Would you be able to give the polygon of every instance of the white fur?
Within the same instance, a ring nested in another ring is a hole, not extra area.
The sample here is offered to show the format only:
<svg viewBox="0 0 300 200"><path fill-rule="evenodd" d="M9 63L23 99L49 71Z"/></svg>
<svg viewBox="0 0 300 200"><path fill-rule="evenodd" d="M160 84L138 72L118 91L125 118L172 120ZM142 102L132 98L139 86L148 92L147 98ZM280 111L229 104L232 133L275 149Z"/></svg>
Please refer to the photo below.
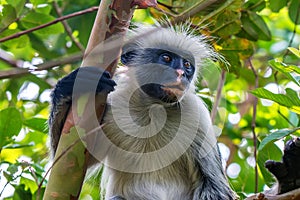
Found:
<svg viewBox="0 0 300 200"><path fill-rule="evenodd" d="M107 199L112 196L116 195L120 195L129 200L138 199L153 200L176 199L181 200L193 198L193 190L196 184L201 178L199 171L194 164L194 160L191 154L190 145L194 139L203 141L202 146L199 146L199 153L206 157L207 150L216 144L215 138L207 109L198 97L193 93L188 93L182 100L179 107L161 104L157 100L146 97L144 93L137 88L133 77L117 86L115 92L110 93L108 101L110 105L104 120L105 125L103 129L107 137L115 144L125 150L137 153L141 153L141 157L146 153L160 150L174 138L177 134L179 138L171 147L171 151L165 151L164 156L152 157L148 160L139 159L139 157L128 155L111 148L105 161L105 165L104 170L101 187ZM182 133L177 133L178 120L182 122ZM128 74L134 73L135 68L130 68ZM141 169L145 169L146 173L138 173ZM162 120L164 113L168 114L166 118ZM166 163L167 159L171 159L170 163ZM179 153L181 157L175 158ZM184 109L183 114L180 109ZM148 138L145 136L153 136Z"/></svg>

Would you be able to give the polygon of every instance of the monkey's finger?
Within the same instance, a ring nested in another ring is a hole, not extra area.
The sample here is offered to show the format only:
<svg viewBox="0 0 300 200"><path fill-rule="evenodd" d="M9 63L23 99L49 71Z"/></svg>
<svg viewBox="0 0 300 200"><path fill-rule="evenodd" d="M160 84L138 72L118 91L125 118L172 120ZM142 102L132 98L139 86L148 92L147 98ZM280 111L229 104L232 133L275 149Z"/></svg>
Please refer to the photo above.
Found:
<svg viewBox="0 0 300 200"><path fill-rule="evenodd" d="M73 71L75 72L77 77L93 80L98 80L100 76L102 80L110 80L111 78L111 76L109 72L108 71L104 71L103 69L95 67L83 67Z"/></svg>
<svg viewBox="0 0 300 200"><path fill-rule="evenodd" d="M271 160L269 160L265 162L265 167L279 180L280 180L288 175L288 171L284 163L280 162L278 162Z"/></svg>

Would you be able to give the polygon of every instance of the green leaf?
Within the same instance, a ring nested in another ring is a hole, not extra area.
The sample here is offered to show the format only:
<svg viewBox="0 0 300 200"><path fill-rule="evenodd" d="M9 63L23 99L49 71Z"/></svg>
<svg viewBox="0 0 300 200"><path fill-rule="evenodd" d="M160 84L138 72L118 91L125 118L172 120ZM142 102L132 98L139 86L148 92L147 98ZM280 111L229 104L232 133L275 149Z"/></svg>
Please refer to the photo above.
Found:
<svg viewBox="0 0 300 200"><path fill-rule="evenodd" d="M38 7L34 10L39 13L48 14L49 15L52 9L52 8L49 4L45 5L46 4L42 5L44 6Z"/></svg>
<svg viewBox="0 0 300 200"><path fill-rule="evenodd" d="M0 44L3 45L4 45L10 49L16 49L23 48L29 45L30 45L29 39L28 35L21 35L23 36L6 41ZM21 31L22 30L17 29L11 30L12 29L7 29L1 33L0 34L0 38L4 38L4 37L12 35L17 33Z"/></svg>
<svg viewBox="0 0 300 200"><path fill-rule="evenodd" d="M5 28L11 24L11 23L15 21L16 17L16 13L15 8L10 5L3 5L2 13L0 13L0 28Z"/></svg>
<svg viewBox="0 0 300 200"><path fill-rule="evenodd" d="M264 147L267 147L258 151L257 160L258 165L262 175L264 177L264 181L268 186L272 186L273 185L275 181L274 177L264 166L266 161L271 159L274 160L280 160L282 156L282 153L278 146L273 143L269 143Z"/></svg>
<svg viewBox="0 0 300 200"><path fill-rule="evenodd" d="M13 164L9 165L9 167L7 169L7 170L10 174L10 175L14 176L14 174L18 172L18 165Z"/></svg>
<svg viewBox="0 0 300 200"><path fill-rule="evenodd" d="M294 65L288 65L284 68L287 70L291 70L289 71L294 72L300 75L300 68L298 66Z"/></svg>
<svg viewBox="0 0 300 200"><path fill-rule="evenodd" d="M279 12L280 9L287 5L287 0L269 0L270 5L269 3L269 5L270 9L274 12Z"/></svg>
<svg viewBox="0 0 300 200"><path fill-rule="evenodd" d="M32 199L32 195L30 189L25 189L25 185L23 184L19 185L16 185L15 187L15 191L13 196L13 200L30 200Z"/></svg>
<svg viewBox="0 0 300 200"><path fill-rule="evenodd" d="M258 34L254 28L252 27L254 26L251 20L250 19L249 14L247 12L243 12L241 18L241 19L243 30L251 37L247 39L249 39L253 38L254 41L258 40Z"/></svg>
<svg viewBox="0 0 300 200"><path fill-rule="evenodd" d="M294 91L288 88L286 90L286 95L282 94L275 94L263 88L259 88L252 91L250 92L254 95L260 98L268 99L273 101L281 105L286 107L299 114L300 114L300 101L297 93Z"/></svg>
<svg viewBox="0 0 300 200"><path fill-rule="evenodd" d="M240 14L235 12L225 10L222 14L221 13L217 19L216 25L217 29L217 34L222 37L224 37L236 34L237 33L241 30L241 23L239 19L240 18Z"/></svg>
<svg viewBox="0 0 300 200"><path fill-rule="evenodd" d="M31 3L35 6L39 5L40 4L44 4L45 2L45 0L30 0Z"/></svg>
<svg viewBox="0 0 300 200"><path fill-rule="evenodd" d="M289 52L290 51L295 55L300 58L300 50L293 47L288 47Z"/></svg>
<svg viewBox="0 0 300 200"><path fill-rule="evenodd" d="M232 39L224 41L221 45L222 47L221 54L225 56L228 61L231 65L231 69L233 67L239 67L240 65L241 64L237 64L240 62L240 58L246 59L250 57L253 53L254 49L254 47L252 42L246 39L238 38L234 38L236 39Z"/></svg>
<svg viewBox="0 0 300 200"><path fill-rule="evenodd" d="M9 5L13 6L15 9L18 17L20 14L21 14L25 6L26 0L6 0L8 4Z"/></svg>
<svg viewBox="0 0 300 200"><path fill-rule="evenodd" d="M36 182L30 179L23 177L21 177L20 182L21 186L23 184L25 185L25 189L29 190L28 189L32 192L33 192L37 191L38 187L38 186Z"/></svg>
<svg viewBox="0 0 300 200"><path fill-rule="evenodd" d="M248 10L255 11L261 11L264 7L265 9L266 4L265 0L249 0L245 2L244 7L245 8Z"/></svg>
<svg viewBox="0 0 300 200"><path fill-rule="evenodd" d="M247 38L255 41L259 39L268 41L271 40L271 34L269 29L261 16L260 16L254 12L248 11L244 11L246 12L242 12L241 20L242 24L242 31L243 29L245 33L241 32L240 35L244 35Z"/></svg>
<svg viewBox="0 0 300 200"><path fill-rule="evenodd" d="M3 175L7 180L8 182L12 181L14 177L12 176L14 175L12 175L6 171L3 171Z"/></svg>
<svg viewBox="0 0 300 200"><path fill-rule="evenodd" d="M53 16L41 13L33 12L29 12L21 21L23 26L28 29L30 28L37 27L37 26L45 24L54 20L56 19ZM35 33L42 35L46 35L53 34L63 33L64 31L63 25L59 23L55 23L57 24L54 24L45 28L40 29L34 32Z"/></svg>
<svg viewBox="0 0 300 200"><path fill-rule="evenodd" d="M249 13L249 17L252 23L253 23L253 27L258 35L258 39L269 41L271 40L271 34L269 29L267 25L264 21L263 18L254 12L247 12Z"/></svg>
<svg viewBox="0 0 300 200"><path fill-rule="evenodd" d="M48 132L47 119L41 118L33 118L29 119L23 122L23 124L31 129L44 133L47 133Z"/></svg>
<svg viewBox="0 0 300 200"><path fill-rule="evenodd" d="M281 129L270 134L262 140L260 144L258 149L259 151L263 149L265 146L271 142L273 142L282 138L293 133L294 132L300 129L299 126L298 128L292 129Z"/></svg>
<svg viewBox="0 0 300 200"><path fill-rule="evenodd" d="M269 61L270 66L274 69L282 73L288 78L292 81L299 86L300 86L300 84L296 78L296 77L293 76L292 72L300 73L298 72L300 72L300 68L299 68L296 66L288 66L281 62L274 60L270 60L272 61Z"/></svg>
<svg viewBox="0 0 300 200"><path fill-rule="evenodd" d="M14 107L10 107L0 111L0 149L11 141L13 136L18 135L22 127L22 120L20 112L15 108Z"/></svg>
<svg viewBox="0 0 300 200"><path fill-rule="evenodd" d="M299 11L300 5L300 1L298 0L291 0L291 1L288 7L289 13L288 11L290 19L294 22L294 23L299 25L300 23L300 14L299 16L300 9Z"/></svg>

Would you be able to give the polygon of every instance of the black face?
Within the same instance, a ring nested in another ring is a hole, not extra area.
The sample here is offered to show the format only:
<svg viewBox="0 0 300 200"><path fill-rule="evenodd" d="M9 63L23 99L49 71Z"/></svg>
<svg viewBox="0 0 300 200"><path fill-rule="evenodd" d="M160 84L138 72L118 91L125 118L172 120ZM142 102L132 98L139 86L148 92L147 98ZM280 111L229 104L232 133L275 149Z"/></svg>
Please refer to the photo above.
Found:
<svg viewBox="0 0 300 200"><path fill-rule="evenodd" d="M137 78L142 90L151 97L161 100L165 102L175 102L181 99L185 91L188 87L194 75L195 71L194 62L193 57L186 53L182 56L170 51L162 49L150 48L145 49L137 51L133 51L123 54L121 58L123 64L134 67L139 67L136 74Z"/></svg>
<svg viewBox="0 0 300 200"><path fill-rule="evenodd" d="M193 61L190 61L172 52L166 50L158 49L150 49L150 48L145 50L145 55L146 53L145 57L147 57L146 55L151 55L149 59L148 58L148 63L155 63L164 65L169 67L175 70L182 70L182 76L189 80L190 81L193 77L195 70L194 66Z"/></svg>

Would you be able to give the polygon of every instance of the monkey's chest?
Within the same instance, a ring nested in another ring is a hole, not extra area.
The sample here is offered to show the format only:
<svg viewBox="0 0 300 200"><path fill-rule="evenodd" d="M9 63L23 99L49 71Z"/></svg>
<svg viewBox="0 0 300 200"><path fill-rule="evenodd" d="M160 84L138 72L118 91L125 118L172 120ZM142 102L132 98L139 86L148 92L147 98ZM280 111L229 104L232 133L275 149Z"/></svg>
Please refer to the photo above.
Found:
<svg viewBox="0 0 300 200"><path fill-rule="evenodd" d="M188 163L184 166L183 160L179 159L169 166L162 169L151 172L139 173L133 173L123 172L109 168L110 167L105 167L104 172L102 178L103 187L105 191L106 200L113 196L119 195L129 200L136 200L140 199L147 200L166 200L170 199L175 200L179 200L192 199L193 190L193 186L199 177L194 177L187 167Z"/></svg>
<svg viewBox="0 0 300 200"><path fill-rule="evenodd" d="M177 200L192 199L193 187L200 178L198 171L195 168L193 158L190 151L190 141L181 133L177 133L178 128L167 125L166 129L161 129L155 134L148 137L138 137L127 133L123 130L120 130L118 126L111 124L103 128L106 135L112 142L104 162L105 168L102 179L103 187L105 191L107 199L112 196L117 195L121 195L129 200L141 199L148 200L165 200L170 199ZM109 131L114 130L114 133Z"/></svg>
<svg viewBox="0 0 300 200"><path fill-rule="evenodd" d="M109 114L105 120L103 130L109 144L108 145L106 157L104 160L104 164L108 165L108 166L117 170L132 173L142 173L156 171L171 165L173 163L183 157L191 157L188 152L195 136L196 130L190 130L191 127L181 126L180 119L175 117L166 119L155 118L155 120L150 119L149 121L145 120L145 123L140 123L138 124L134 122L129 123L128 120L132 120L127 117L121 118L111 118ZM181 163L180 164L185 165L185 163Z"/></svg>
<svg viewBox="0 0 300 200"><path fill-rule="evenodd" d="M110 108L105 117L103 131L109 142L109 146L104 161L105 169L102 178L102 188L105 190L106 198L116 195L120 195L129 200L142 199L148 200L179 199L177 200L191 199L191 194L196 183L200 178L199 172L195 169L194 162L190 147L197 132L197 127L193 127L185 121L188 117L182 118L176 109L163 111L158 107L152 108L146 112L128 112L122 110L122 107L117 107L121 109Z"/></svg>

